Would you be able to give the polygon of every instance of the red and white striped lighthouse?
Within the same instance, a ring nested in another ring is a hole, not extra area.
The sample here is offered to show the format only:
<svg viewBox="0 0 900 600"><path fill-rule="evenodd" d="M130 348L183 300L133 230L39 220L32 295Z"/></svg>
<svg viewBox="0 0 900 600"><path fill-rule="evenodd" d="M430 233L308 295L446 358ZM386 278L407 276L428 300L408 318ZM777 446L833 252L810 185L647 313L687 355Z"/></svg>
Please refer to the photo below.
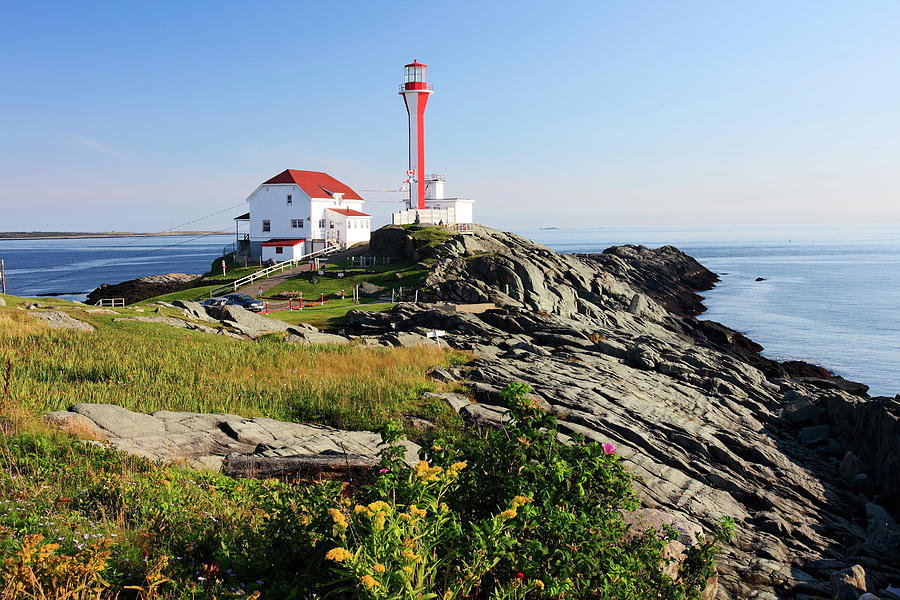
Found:
<svg viewBox="0 0 900 600"><path fill-rule="evenodd" d="M426 65L415 61L405 66L405 79L399 90L404 99L408 113L409 121L409 169L407 173L407 180L410 186L410 192L408 205L409 209L425 209L424 137L424 113L429 95L433 93L433 87L426 82Z"/></svg>

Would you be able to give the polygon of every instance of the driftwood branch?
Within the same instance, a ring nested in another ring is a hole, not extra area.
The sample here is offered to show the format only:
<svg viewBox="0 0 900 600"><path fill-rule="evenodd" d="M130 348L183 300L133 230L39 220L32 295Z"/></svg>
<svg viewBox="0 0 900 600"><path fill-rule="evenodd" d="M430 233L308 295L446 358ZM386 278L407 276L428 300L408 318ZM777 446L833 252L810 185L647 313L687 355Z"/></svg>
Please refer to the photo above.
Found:
<svg viewBox="0 0 900 600"><path fill-rule="evenodd" d="M243 455L231 452L224 460L223 471L226 475L239 478L256 478L260 479L273 478L293 480L302 479L333 479L347 481L366 479L373 467L377 465L377 460L373 458L341 453L330 453L276 457L268 457L256 455Z"/></svg>

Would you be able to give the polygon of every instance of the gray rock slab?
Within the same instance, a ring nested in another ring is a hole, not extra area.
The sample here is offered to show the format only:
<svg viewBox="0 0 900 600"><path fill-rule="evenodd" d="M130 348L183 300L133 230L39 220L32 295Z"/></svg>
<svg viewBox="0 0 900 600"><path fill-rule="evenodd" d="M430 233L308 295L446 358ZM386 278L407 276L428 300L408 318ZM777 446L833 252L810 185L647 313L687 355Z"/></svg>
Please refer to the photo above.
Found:
<svg viewBox="0 0 900 600"><path fill-rule="evenodd" d="M294 423L259 417L247 418L224 413L212 414L170 411L158 411L152 414L137 413L115 405L95 404L76 404L68 411L55 411L46 417L48 423L62 427L77 427L90 432L121 450L156 461L185 463L191 467L218 470L224 456L233 453L247 455L256 453L262 456L291 456L334 452L376 458L381 448L380 434L367 431L347 431L316 424ZM404 440L405 458L410 465L417 461L419 446Z"/></svg>
<svg viewBox="0 0 900 600"><path fill-rule="evenodd" d="M432 392L427 392L423 395L428 398L436 398L442 400L448 404L455 412L459 413L464 408L471 405L471 400L464 396L463 395L449 392L442 393Z"/></svg>
<svg viewBox="0 0 900 600"><path fill-rule="evenodd" d="M95 328L90 324L72 317L66 313L61 311L50 311L46 312L34 312L33 316L47 324L51 329L68 330L73 330L87 332L94 332Z"/></svg>

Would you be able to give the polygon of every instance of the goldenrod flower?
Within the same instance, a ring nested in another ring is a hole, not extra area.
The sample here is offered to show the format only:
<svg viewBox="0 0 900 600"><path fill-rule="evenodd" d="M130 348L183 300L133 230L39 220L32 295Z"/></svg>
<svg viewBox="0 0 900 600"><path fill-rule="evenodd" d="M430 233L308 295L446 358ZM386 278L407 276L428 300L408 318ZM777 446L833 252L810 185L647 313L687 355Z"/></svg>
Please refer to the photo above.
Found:
<svg viewBox="0 0 900 600"><path fill-rule="evenodd" d="M409 513L412 517L419 518L425 517L428 512L424 509L419 509L416 505L412 504L414 505L409 505Z"/></svg>
<svg viewBox="0 0 900 600"><path fill-rule="evenodd" d="M342 529L346 529L348 525L346 518L342 512L337 509L331 508L327 510L329 514L337 526Z"/></svg>
<svg viewBox="0 0 900 600"><path fill-rule="evenodd" d="M514 518L518 515L517 514L516 510L512 509L508 509L500 513L500 516L504 518L505 519L510 519Z"/></svg>
<svg viewBox="0 0 900 600"><path fill-rule="evenodd" d="M354 514L368 513L369 509L364 505L356 505L354 508Z"/></svg>
<svg viewBox="0 0 900 600"><path fill-rule="evenodd" d="M384 565L380 563L373 564L373 568L374 572L379 573L384 573L386 569Z"/></svg>
<svg viewBox="0 0 900 600"><path fill-rule="evenodd" d="M522 496L517 496L513 498L511 504L513 509L517 509L518 507L530 502L530 498Z"/></svg>
<svg viewBox="0 0 900 600"><path fill-rule="evenodd" d="M539 579L534 581L534 586L539 590L544 591L545 587L544 583L540 580Z"/></svg>
<svg viewBox="0 0 900 600"><path fill-rule="evenodd" d="M367 587L368 589L372 589L378 585L377 581L372 577L368 575L365 575L360 578L361 583Z"/></svg>
<svg viewBox="0 0 900 600"><path fill-rule="evenodd" d="M375 517L373 522L375 531L381 531L384 527L386 519L386 514L383 512L378 512Z"/></svg>
<svg viewBox="0 0 900 600"><path fill-rule="evenodd" d="M375 512L383 511L390 512L391 510L391 505L386 502L378 500L373 502L368 505L368 509L374 513Z"/></svg>
<svg viewBox="0 0 900 600"><path fill-rule="evenodd" d="M328 551L325 556L326 560L331 560L337 562L341 562L348 558L352 556L351 552L345 549L340 547L336 547Z"/></svg>
<svg viewBox="0 0 900 600"><path fill-rule="evenodd" d="M448 469L455 474L461 470L467 467L467 461L459 461L461 462L456 462L452 464Z"/></svg>
<svg viewBox="0 0 900 600"><path fill-rule="evenodd" d="M402 556L407 559L411 561L417 563L422 561L421 556L417 554L411 550L407 549L402 552Z"/></svg>

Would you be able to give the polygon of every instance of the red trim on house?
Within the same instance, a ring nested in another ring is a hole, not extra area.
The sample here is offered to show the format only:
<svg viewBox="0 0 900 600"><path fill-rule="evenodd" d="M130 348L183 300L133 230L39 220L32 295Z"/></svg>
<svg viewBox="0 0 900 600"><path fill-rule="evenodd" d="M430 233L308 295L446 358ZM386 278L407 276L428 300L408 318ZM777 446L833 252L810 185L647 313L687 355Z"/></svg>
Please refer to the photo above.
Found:
<svg viewBox="0 0 900 600"><path fill-rule="evenodd" d="M358 217L371 217L371 215L358 211L351 209L345 209L333 208L329 207L326 209L336 212L345 216Z"/></svg>
<svg viewBox="0 0 900 600"><path fill-rule="evenodd" d="M357 193L348 186L329 175L323 172L307 171L288 169L266 181L261 185L274 184L297 184L310 198L332 198L335 193L342 193L344 199L353 200L364 200Z"/></svg>
<svg viewBox="0 0 900 600"><path fill-rule="evenodd" d="M417 189L417 205L419 209L425 209L425 187L423 178L425 173L424 164L424 113L428 99L430 94L424 93L419 93L417 100L417 155L416 175L417 181L416 185Z"/></svg>
<svg viewBox="0 0 900 600"><path fill-rule="evenodd" d="M273 239L261 243L261 246L266 247L279 247L296 246L301 244L305 242L305 239L301 239L281 240Z"/></svg>

